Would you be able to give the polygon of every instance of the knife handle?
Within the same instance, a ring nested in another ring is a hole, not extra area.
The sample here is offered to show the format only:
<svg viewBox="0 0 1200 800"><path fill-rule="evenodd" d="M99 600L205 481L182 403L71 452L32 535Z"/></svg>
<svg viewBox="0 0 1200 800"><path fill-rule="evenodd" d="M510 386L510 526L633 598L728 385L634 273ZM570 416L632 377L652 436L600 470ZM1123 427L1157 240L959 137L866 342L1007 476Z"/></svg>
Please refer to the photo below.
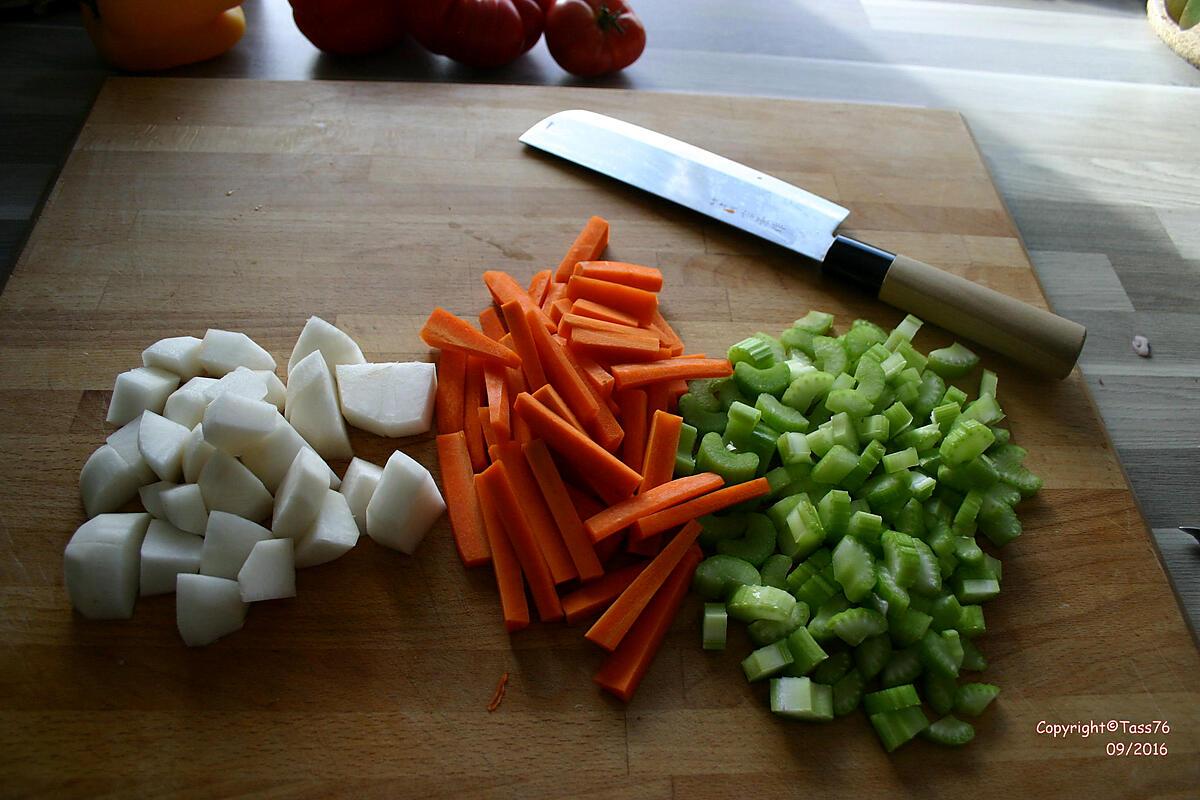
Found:
<svg viewBox="0 0 1200 800"><path fill-rule="evenodd" d="M979 343L1024 365L1056 378L1065 378L1074 369L1086 337L1086 327L907 256L896 255L840 235L826 257L824 272L847 278L874 290L882 301L913 314L946 330Z"/></svg>

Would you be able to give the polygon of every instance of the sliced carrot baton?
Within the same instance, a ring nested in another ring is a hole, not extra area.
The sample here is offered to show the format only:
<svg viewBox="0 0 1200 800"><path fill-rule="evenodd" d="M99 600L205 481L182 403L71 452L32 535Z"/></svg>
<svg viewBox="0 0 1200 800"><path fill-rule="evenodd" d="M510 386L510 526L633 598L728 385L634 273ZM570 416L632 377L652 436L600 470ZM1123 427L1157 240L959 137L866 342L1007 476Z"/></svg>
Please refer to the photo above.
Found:
<svg viewBox="0 0 1200 800"><path fill-rule="evenodd" d="M613 505L585 521L585 527L593 542L597 542L620 531L644 518L721 488L725 482L721 476L711 472L706 472L675 479Z"/></svg>
<svg viewBox="0 0 1200 800"><path fill-rule="evenodd" d="M552 280L552 272L549 270L543 270L538 272L532 277L528 291L531 300L540 307L548 287Z"/></svg>
<svg viewBox="0 0 1200 800"><path fill-rule="evenodd" d="M582 276L626 285L653 292L661 291L663 284L663 274L658 268L625 262L605 261L583 261L578 264L573 272Z"/></svg>
<svg viewBox="0 0 1200 800"><path fill-rule="evenodd" d="M621 363L657 360L661 359L659 339L654 335L636 335L584 329L572 329L567 348L577 352L582 352L602 363Z"/></svg>
<svg viewBox="0 0 1200 800"><path fill-rule="evenodd" d="M701 529L699 523L692 521L687 524L663 549L585 634L585 638L610 652L616 649L652 598L696 541Z"/></svg>
<svg viewBox="0 0 1200 800"><path fill-rule="evenodd" d="M497 582L506 629L510 633L527 627L530 623L530 615L520 565L492 496L485 487L484 473L474 476L474 484L492 556L492 564Z"/></svg>
<svg viewBox="0 0 1200 800"><path fill-rule="evenodd" d="M658 305L657 294L625 285L575 275L570 278L567 285L567 297L573 300L589 300L611 308L635 318L639 324L651 322Z"/></svg>
<svg viewBox="0 0 1200 800"><path fill-rule="evenodd" d="M486 498L493 507L512 545L523 574L529 585L541 621L556 621L564 617L553 579L525 514L509 480L509 474L503 461L497 461L477 477L477 488L482 498Z"/></svg>
<svg viewBox="0 0 1200 800"><path fill-rule="evenodd" d="M656 330L648 327L635 326L622 323L617 323L572 313L566 313L557 322L557 333L569 340L574 329L582 329L615 333L638 336L652 336L659 340L660 345L665 344L660 333Z"/></svg>
<svg viewBox="0 0 1200 800"><path fill-rule="evenodd" d="M664 343L672 347L676 355L682 354L684 347L683 341L661 313L661 309L656 309L654 316L650 322L650 326L659 332L664 338Z"/></svg>
<svg viewBox="0 0 1200 800"><path fill-rule="evenodd" d="M504 368L497 366L485 365L484 372L484 382L490 420L500 440L508 440L511 436L510 412L511 400L509 393L507 375Z"/></svg>
<svg viewBox="0 0 1200 800"><path fill-rule="evenodd" d="M705 515L714 513L733 505L767 494L770 490L769 484L765 478L759 478L754 480L726 487L695 498L642 518L634 523L631 537L636 540L644 539Z"/></svg>
<svg viewBox="0 0 1200 800"><path fill-rule="evenodd" d="M503 304L501 310L508 325L514 348L521 358L521 368L524 373L529 390L534 391L546 384L546 377L542 367L524 308L516 300Z"/></svg>
<svg viewBox="0 0 1200 800"><path fill-rule="evenodd" d="M533 436L528 424L523 417L513 414L511 418L512 422L513 436L513 440L523 444L532 440Z"/></svg>
<svg viewBox="0 0 1200 800"><path fill-rule="evenodd" d="M438 383L435 398L435 413L438 433L442 434L462 431L464 427L465 380L467 363L467 356L462 352L454 350L441 350L437 367L437 377Z"/></svg>
<svg viewBox="0 0 1200 800"><path fill-rule="evenodd" d="M696 568L703 556L698 546L693 545L674 569L615 651L606 659L593 679L600 687L626 702L630 700L651 665L687 594Z"/></svg>
<svg viewBox="0 0 1200 800"><path fill-rule="evenodd" d="M490 305L479 314L480 328L486 336L497 341L501 340L507 331L495 307Z"/></svg>
<svg viewBox="0 0 1200 800"><path fill-rule="evenodd" d="M464 388L463 429L474 470L479 473L487 466L488 462L485 442L479 416L484 387L483 368L483 360L468 355Z"/></svg>
<svg viewBox="0 0 1200 800"><path fill-rule="evenodd" d="M663 386L666 391L666 410L673 413L678 406L678 402L680 397L689 391L689 387L686 379L676 379L668 382L651 385L656 386Z"/></svg>
<svg viewBox="0 0 1200 800"><path fill-rule="evenodd" d="M532 392L532 396L544 404L552 411L560 416L575 428L583 433L584 429L578 419L550 384L546 384L536 391Z"/></svg>
<svg viewBox="0 0 1200 800"><path fill-rule="evenodd" d="M638 316L611 307L585 298L575 299L571 297L570 283L568 284L567 293L567 298L571 300L570 313L574 315L606 322L633 327L641 327L641 322Z"/></svg>
<svg viewBox="0 0 1200 800"><path fill-rule="evenodd" d="M464 434L460 431L437 436L436 443L439 464L446 504L456 548L463 565L469 568L491 563L491 556L483 517L474 488L474 474Z"/></svg>
<svg viewBox="0 0 1200 800"><path fill-rule="evenodd" d="M620 418L623 422L624 435L621 447L621 456L623 461L632 468L640 472L643 465L646 442L647 409L647 396L645 391L634 389L619 393L615 397L620 409Z"/></svg>
<svg viewBox="0 0 1200 800"><path fill-rule="evenodd" d="M537 353L548 380L575 414L581 423L586 424L595 418L598 412L598 402L589 390L583 379L576 371L570 362L566 350L553 339L548 331L534 324L530 324L530 332L536 347ZM533 318L527 313L527 319L533 323Z"/></svg>
<svg viewBox="0 0 1200 800"><path fill-rule="evenodd" d="M486 359L498 361L508 366L520 366L520 361L517 355L472 326L466 321L440 307L435 308L420 331L420 338L427 344L444 350L451 349L457 350Z"/></svg>
<svg viewBox="0 0 1200 800"><path fill-rule="evenodd" d="M495 462L494 448L508 441L494 425L488 408L482 405L477 411L481 433L489 460Z"/></svg>
<svg viewBox="0 0 1200 800"><path fill-rule="evenodd" d="M515 442L506 442L497 448L498 460L504 464L509 481L526 518L555 584L562 584L579 576L555 519L543 496L539 485L525 457L522 445Z"/></svg>
<svg viewBox="0 0 1200 800"><path fill-rule="evenodd" d="M530 297L526 289L518 284L507 272L492 270L483 272L484 280L496 304L501 307L508 302L516 301L525 309L526 313L534 313L537 318L538 322L550 330L554 330L555 326L541 309Z"/></svg>
<svg viewBox="0 0 1200 800"><path fill-rule="evenodd" d="M524 417L535 437L543 439L551 449L555 450L597 488L603 487L609 496L623 498L632 495L641 479L640 475L587 436L576 429L526 392L515 398L514 411Z"/></svg>
<svg viewBox="0 0 1200 800"><path fill-rule="evenodd" d="M597 216L592 216L587 222L556 270L555 280L561 283L565 283L571 275L575 265L582 261L592 261L597 260L607 246L609 235L609 223L604 218Z"/></svg>
<svg viewBox="0 0 1200 800"><path fill-rule="evenodd" d="M730 362L726 359L684 357L680 356L664 360L640 363L616 364L608 370L614 379L614 388L618 390L638 387L657 382L681 379L690 380L704 378L720 378L730 376L733 371Z"/></svg>
<svg viewBox="0 0 1200 800"><path fill-rule="evenodd" d="M563 348L565 354L587 389L592 395L597 404L597 415L585 427L592 435L594 440L611 453L617 452L625 436L624 428L615 416L621 409L611 397L605 397L587 380L587 376L569 351Z"/></svg>
<svg viewBox="0 0 1200 800"><path fill-rule="evenodd" d="M568 356L579 369L587 382L599 396L607 399L611 397L615 381L612 376L605 368L589 357L580 353L572 353L568 351Z"/></svg>
<svg viewBox="0 0 1200 800"><path fill-rule="evenodd" d="M565 300L569 309L570 301L566 299L566 287L565 283L551 282L547 288L543 299L540 306L545 313L553 319L552 308L561 300Z"/></svg>
<svg viewBox="0 0 1200 800"><path fill-rule="evenodd" d="M636 540L630 537L626 543L625 551L630 554L651 558L655 557L662 549L663 534L654 534L656 535L640 540Z"/></svg>
<svg viewBox="0 0 1200 800"><path fill-rule="evenodd" d="M648 562L638 562L606 574L590 582L583 584L579 589L562 597L562 604L567 623L572 624L601 612L614 602L646 567Z"/></svg>
<svg viewBox="0 0 1200 800"><path fill-rule="evenodd" d="M642 469L643 478L639 491L643 494L670 481L673 475L683 419L662 410L656 410L651 420L648 438Z"/></svg>
<svg viewBox="0 0 1200 800"><path fill-rule="evenodd" d="M591 581L602 575L604 571L589 537L584 529L581 518L567 493L567 489L548 449L542 440L536 439L525 444L522 448L527 463L573 562L581 581Z"/></svg>

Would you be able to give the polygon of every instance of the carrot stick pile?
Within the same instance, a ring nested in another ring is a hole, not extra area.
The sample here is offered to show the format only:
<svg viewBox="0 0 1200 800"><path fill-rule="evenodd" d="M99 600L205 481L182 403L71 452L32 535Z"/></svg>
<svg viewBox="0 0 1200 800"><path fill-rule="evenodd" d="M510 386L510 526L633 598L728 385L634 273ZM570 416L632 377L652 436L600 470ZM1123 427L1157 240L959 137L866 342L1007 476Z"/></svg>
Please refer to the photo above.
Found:
<svg viewBox="0 0 1200 800"><path fill-rule="evenodd" d="M673 411L691 379L729 376L729 361L685 353L683 342L658 307L663 275L655 267L600 260L609 238L608 221L592 216L557 267L534 274L527 289L510 274L493 269L482 274L494 302L478 314L478 326L442 308L435 309L420 332L424 342L441 350L435 406L442 480L456 546L465 567L491 565L496 577L503 622L510 633L530 625L532 607L541 621L574 623L598 617L584 635L608 654L594 680L603 688L627 702L651 663L687 591L698 558L696 518L767 492L765 479L727 488L714 472L672 480L682 421Z"/></svg>

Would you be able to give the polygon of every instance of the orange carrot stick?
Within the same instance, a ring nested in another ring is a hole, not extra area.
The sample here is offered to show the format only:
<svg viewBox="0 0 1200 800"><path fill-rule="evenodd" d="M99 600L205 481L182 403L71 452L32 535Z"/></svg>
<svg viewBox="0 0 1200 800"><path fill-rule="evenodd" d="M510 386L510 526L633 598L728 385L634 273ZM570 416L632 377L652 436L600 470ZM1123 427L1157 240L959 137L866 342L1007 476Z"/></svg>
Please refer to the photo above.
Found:
<svg viewBox="0 0 1200 800"><path fill-rule="evenodd" d="M524 444L533 439L532 433L525 419L513 413L511 416L514 441Z"/></svg>
<svg viewBox="0 0 1200 800"><path fill-rule="evenodd" d="M507 272L492 270L484 272L483 278L496 304L502 307L506 302L517 301L527 313L534 313L540 323L550 330L554 330L555 326L537 304L532 301L526 289L518 284Z"/></svg>
<svg viewBox="0 0 1200 800"><path fill-rule="evenodd" d="M555 301L550 308L548 313L551 320L557 325L558 323L565 314L570 312L571 306L571 301L564 296Z"/></svg>
<svg viewBox="0 0 1200 800"><path fill-rule="evenodd" d="M586 261L578 263L573 273L588 277L626 285L653 292L659 292L663 285L663 277L661 271L657 268L625 262L605 261Z"/></svg>
<svg viewBox="0 0 1200 800"><path fill-rule="evenodd" d="M570 552L567 548L551 511L544 500L537 481L524 455L522 446L515 442L507 442L497 447L497 457L505 466L509 480L556 585L578 577Z"/></svg>
<svg viewBox="0 0 1200 800"><path fill-rule="evenodd" d="M598 412L598 403L570 362L567 351L554 340L546 330L535 324L530 324L530 332L547 379L576 415L581 423L586 424L595 418ZM527 318L531 323L535 322L527 312Z"/></svg>
<svg viewBox="0 0 1200 800"><path fill-rule="evenodd" d="M671 480L674 470L679 440L683 422L680 417L661 410L656 410L651 421L642 469L643 477L639 492L643 494Z"/></svg>
<svg viewBox="0 0 1200 800"><path fill-rule="evenodd" d="M675 379L675 380L663 383L653 384L651 386L660 386L664 387L666 394L666 401L665 410L672 412L677 408L679 398L690 390L686 379Z"/></svg>
<svg viewBox="0 0 1200 800"><path fill-rule="evenodd" d="M718 489L724 485L724 479L715 473L706 472L675 479L611 506L585 521L585 528L595 543L618 532L644 518Z"/></svg>
<svg viewBox="0 0 1200 800"><path fill-rule="evenodd" d="M573 300L586 299L634 317L639 324L651 322L658 303L655 293L616 283L578 276L572 276L567 285L567 297ZM581 313L574 305L577 313Z"/></svg>
<svg viewBox="0 0 1200 800"><path fill-rule="evenodd" d="M640 471L642 468L646 443L646 432L647 418L646 414L647 400L646 392L635 389L619 393L615 397L620 409L620 418L623 423L624 435L621 448L621 459L633 469Z"/></svg>
<svg viewBox="0 0 1200 800"><path fill-rule="evenodd" d="M495 460L493 453L495 447L507 441L493 423L488 407L481 406L477 411L481 433L490 462Z"/></svg>
<svg viewBox="0 0 1200 800"><path fill-rule="evenodd" d="M766 478L759 478L751 481L726 487L709 493L642 518L633 523L632 538L643 539L703 516L742 502L762 496L771 490Z"/></svg>
<svg viewBox="0 0 1200 800"><path fill-rule="evenodd" d="M552 576L519 500L513 489L505 463L499 460L477 477L477 488L481 496L487 498L501 521L515 552L523 574L529 585L541 621L554 621L564 618Z"/></svg>
<svg viewBox="0 0 1200 800"><path fill-rule="evenodd" d="M536 439L524 445L522 449L529 468L547 505L580 579L584 581L593 580L603 574L603 570L590 539L584 530L582 521L568 495L565 485L549 451L542 440Z"/></svg>
<svg viewBox="0 0 1200 800"><path fill-rule="evenodd" d="M520 361L516 354L501 345L465 321L442 308L438 307L433 311L420 332L420 338L428 345L442 349L454 349L486 359L499 361L509 366L520 366Z"/></svg>
<svg viewBox="0 0 1200 800"><path fill-rule="evenodd" d="M485 442L479 416L483 391L483 361L475 356L468 356L465 379L463 419L463 428L473 467L476 472L482 471L487 466L488 462Z"/></svg>
<svg viewBox="0 0 1200 800"><path fill-rule="evenodd" d="M670 381L678 379L720 378L732 375L732 368L728 359L674 357L669 359L652 362L613 365L609 370L614 379L614 388L619 390L638 387L661 381Z"/></svg>
<svg viewBox="0 0 1200 800"><path fill-rule="evenodd" d="M695 542L701 530L701 526L693 520L684 527L648 565L587 632L584 638L611 652L617 647L650 601Z"/></svg>
<svg viewBox="0 0 1200 800"><path fill-rule="evenodd" d="M525 628L530 624L530 615L520 565L493 499L484 485L483 473L474 477L474 486L492 555L492 564L497 582L506 629L510 633Z"/></svg>
<svg viewBox="0 0 1200 800"><path fill-rule="evenodd" d="M581 261L592 261L597 259L607 246L609 234L609 224L606 220L598 216L592 216L588 221L560 263L555 274L555 280L559 282L566 282L570 276L575 264Z"/></svg>
<svg viewBox="0 0 1200 800"><path fill-rule="evenodd" d="M582 352L602 363L625 363L638 361L659 360L660 343L655 335L642 336L583 329L572 329L568 344L568 348L577 352Z"/></svg>
<svg viewBox="0 0 1200 800"><path fill-rule="evenodd" d="M438 384L435 399L435 411L438 434L453 433L464 429L465 378L466 374L467 357L464 353L454 350L442 350L439 356L437 371Z"/></svg>
<svg viewBox="0 0 1200 800"><path fill-rule="evenodd" d="M703 557L699 547L694 545L687 552L658 591L615 651L607 657L593 679L600 687L626 702L630 700L649 668L676 616L688 592L696 567Z"/></svg>
<svg viewBox="0 0 1200 800"><path fill-rule="evenodd" d="M521 360L521 368L525 375L529 391L535 391L547 382L524 309L519 303L512 301L504 304L501 309L510 331L514 347Z"/></svg>
<svg viewBox="0 0 1200 800"><path fill-rule="evenodd" d="M565 283L551 282L548 286L540 306L545 313L553 319L551 308L556 305L559 300L565 299L566 287ZM568 300L568 307L570 301Z"/></svg>
<svg viewBox="0 0 1200 800"><path fill-rule="evenodd" d="M677 349L676 355L683 353L683 341L661 313L661 309L656 309L655 313L650 323L651 327L657 330L663 335L666 344Z"/></svg>
<svg viewBox="0 0 1200 800"><path fill-rule="evenodd" d="M611 323L640 328L641 324L638 317L603 304L584 298L574 299L570 306L570 312L574 315ZM568 284L567 297L570 298L570 284Z"/></svg>
<svg viewBox="0 0 1200 800"><path fill-rule="evenodd" d="M543 270L538 272L532 277L528 292L531 300L540 307L545 296L546 291L552 280L552 274L550 270Z"/></svg>
<svg viewBox="0 0 1200 800"><path fill-rule="evenodd" d="M652 536L641 540L629 538L626 544L625 551L630 554L652 558L661 553L663 536L662 534L656 534Z"/></svg>
<svg viewBox="0 0 1200 800"><path fill-rule="evenodd" d="M597 488L603 487L610 496L629 497L640 482L641 476L587 436L581 433L529 394L523 393L516 398L514 406L516 413L524 417L535 437L545 440L548 445L581 472Z"/></svg>
<svg viewBox="0 0 1200 800"><path fill-rule="evenodd" d="M499 441L506 441L511 437L510 417L510 399L508 395L508 384L505 368L498 366L486 365L484 369L484 379L490 422Z"/></svg>
<svg viewBox="0 0 1200 800"><path fill-rule="evenodd" d="M552 411L560 416L581 432L585 431L583 426L574 414L550 384L546 384L531 395L544 404Z"/></svg>
<svg viewBox="0 0 1200 800"><path fill-rule="evenodd" d="M586 381L596 394L603 398L610 399L615 381L612 376L605 368L589 357L580 353L572 353L568 351L567 355L582 373Z"/></svg>
<svg viewBox="0 0 1200 800"><path fill-rule="evenodd" d="M617 323L567 312L557 322L558 327L557 331L560 336L570 339L572 330L581 329L604 331L629 335L653 336L659 340L660 345L665 345L662 339L662 335L655 329L648 327L633 326L621 323Z"/></svg>
<svg viewBox="0 0 1200 800"><path fill-rule="evenodd" d="M456 548L463 564L468 568L487 564L492 561L483 519L474 488L474 474L466 444L465 436L461 431L437 436L436 443L442 483Z"/></svg>
<svg viewBox="0 0 1200 800"><path fill-rule="evenodd" d="M638 562L603 575L597 579L583 585L579 589L562 597L562 604L568 624L573 624L605 609L622 593L645 568L647 562Z"/></svg>
<svg viewBox="0 0 1200 800"><path fill-rule="evenodd" d="M597 413L594 419L585 425L597 442L609 452L616 453L625 435L623 428L615 416L620 410L616 403L610 397L606 398L593 386L575 357L567 348L563 348L563 352L580 378L597 403Z"/></svg>
<svg viewBox="0 0 1200 800"><path fill-rule="evenodd" d="M480 328L486 336L499 342L507 331L494 306L490 305L479 314Z"/></svg>

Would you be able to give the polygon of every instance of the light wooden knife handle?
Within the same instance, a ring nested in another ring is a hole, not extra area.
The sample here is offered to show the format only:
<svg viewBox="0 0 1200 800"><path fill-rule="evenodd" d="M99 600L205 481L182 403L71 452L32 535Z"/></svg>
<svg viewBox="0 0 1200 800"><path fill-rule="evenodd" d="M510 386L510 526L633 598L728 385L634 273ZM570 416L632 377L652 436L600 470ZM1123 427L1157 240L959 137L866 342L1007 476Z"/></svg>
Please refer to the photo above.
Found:
<svg viewBox="0 0 1200 800"><path fill-rule="evenodd" d="M881 300L956 334L975 341L1020 363L1057 378L1066 377L1076 364L1086 337L1086 327L912 258L897 254L884 276L878 295Z"/></svg>

